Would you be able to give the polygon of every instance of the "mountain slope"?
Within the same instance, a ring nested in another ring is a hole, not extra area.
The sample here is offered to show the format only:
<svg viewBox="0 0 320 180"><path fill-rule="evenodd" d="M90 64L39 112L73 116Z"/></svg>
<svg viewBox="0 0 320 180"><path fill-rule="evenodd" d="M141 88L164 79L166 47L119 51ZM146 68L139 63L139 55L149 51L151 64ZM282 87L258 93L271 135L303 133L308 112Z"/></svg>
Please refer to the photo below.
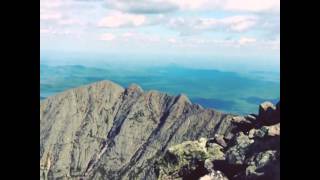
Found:
<svg viewBox="0 0 320 180"><path fill-rule="evenodd" d="M158 178L155 165L158 160L165 155L169 147L176 145L188 140L197 140L202 137L207 138L213 137L218 134L229 140L234 137L236 129L247 128L242 119L235 123L236 116L219 112L211 109L205 109L196 104L192 104L185 95L173 96L156 91L150 91L144 92L138 85L132 85L126 89L110 81L102 81L66 91L55 96L49 97L44 100L40 101L40 179L146 179L150 180Z"/></svg>

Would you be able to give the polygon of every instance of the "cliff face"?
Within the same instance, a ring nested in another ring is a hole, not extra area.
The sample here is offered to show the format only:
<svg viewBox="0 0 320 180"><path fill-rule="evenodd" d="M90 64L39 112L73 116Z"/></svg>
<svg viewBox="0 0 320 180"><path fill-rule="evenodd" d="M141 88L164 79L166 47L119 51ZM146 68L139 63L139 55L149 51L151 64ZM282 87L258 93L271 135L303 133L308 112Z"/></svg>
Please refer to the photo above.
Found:
<svg viewBox="0 0 320 180"><path fill-rule="evenodd" d="M144 92L138 85L132 85L126 89L109 81L100 82L70 90L44 100L40 102L40 179L143 179L150 180L157 179L161 180L172 179L199 179L203 180L232 179L242 180L247 179L279 179L280 151L280 102L276 106L267 102L260 105L258 115L236 116L215 111L211 109L204 109L200 105L192 104L185 95L173 96L155 91Z"/></svg>
<svg viewBox="0 0 320 180"><path fill-rule="evenodd" d="M144 92L139 86L133 85L126 89L114 83L107 81L100 82L70 90L44 100L40 102L40 179L47 179L157 179L157 161L166 154L169 147L191 140L197 140L202 137L207 138L213 137L216 133L227 139L233 138L235 129L246 128L246 124L242 126L234 123L234 116L209 109L204 109L200 105L192 104L185 95L173 96L155 91Z"/></svg>

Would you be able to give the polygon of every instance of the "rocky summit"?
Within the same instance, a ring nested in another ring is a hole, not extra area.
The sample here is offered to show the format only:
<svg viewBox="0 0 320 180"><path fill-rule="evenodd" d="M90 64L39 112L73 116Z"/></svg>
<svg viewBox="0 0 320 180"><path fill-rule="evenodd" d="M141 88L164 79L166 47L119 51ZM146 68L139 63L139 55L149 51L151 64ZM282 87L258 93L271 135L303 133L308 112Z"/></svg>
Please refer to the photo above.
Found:
<svg viewBox="0 0 320 180"><path fill-rule="evenodd" d="M173 96L156 91L150 91L144 92L139 86L134 84L126 89L110 81L102 81L96 83L66 91L40 101L40 179L87 179L134 180L199 179L203 180L230 179L279 179L280 149L280 102L276 106L268 102L260 105L259 115L238 116L204 108L197 104L193 104L184 94Z"/></svg>

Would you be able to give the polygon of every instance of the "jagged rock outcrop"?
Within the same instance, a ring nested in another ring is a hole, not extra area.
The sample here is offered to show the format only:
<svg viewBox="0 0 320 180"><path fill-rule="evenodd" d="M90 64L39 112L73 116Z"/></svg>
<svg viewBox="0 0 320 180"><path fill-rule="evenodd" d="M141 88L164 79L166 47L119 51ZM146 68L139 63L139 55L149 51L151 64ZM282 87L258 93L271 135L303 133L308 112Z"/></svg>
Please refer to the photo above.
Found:
<svg viewBox="0 0 320 180"><path fill-rule="evenodd" d="M55 96L49 97L40 102L40 179L87 179L134 180L199 179L203 180L250 179L279 179L280 153L280 102L275 106L269 103L262 104L258 115L237 116L203 108L199 105L191 103L185 95L173 96L155 91L144 92L139 86L134 84L126 89L110 81L102 81L96 83L66 91Z"/></svg>
<svg viewBox="0 0 320 180"><path fill-rule="evenodd" d="M155 164L160 157L164 156L169 147L179 144L185 141L192 141L197 140L201 137L208 138L212 137L216 134L223 136L227 140L233 138L236 124L232 123L233 115L223 113L210 109L204 109L199 105L191 103L185 95L173 96L155 91L144 92L138 85L132 85L126 89L110 81L104 81L69 90L54 96L46 98L40 102L40 179L141 179L157 179ZM213 172L212 175L221 175Z"/></svg>
<svg viewBox="0 0 320 180"><path fill-rule="evenodd" d="M157 172L158 179L176 179L181 177L186 178L199 177L202 173L204 176L207 172L207 169L212 166L211 162L217 160L224 160L225 156L222 150L221 146L215 143L211 143L205 138L201 138L197 141L187 141L169 148L163 159L157 162L156 161L156 166L161 168L156 170Z"/></svg>
<svg viewBox="0 0 320 180"><path fill-rule="evenodd" d="M280 104L278 103L276 107L268 101L260 105L259 115L240 116L236 116L231 119L232 123L238 124L236 128L232 128L235 135L229 140L222 136L217 134L212 138L208 139L202 138L198 141L187 141L172 147L165 153L164 157L159 160L160 163L157 163L158 176L158 180L169 179L175 180L186 179L214 180L221 179L248 180L280 180ZM220 141L223 146L218 145ZM210 146L209 144L215 145Z"/></svg>

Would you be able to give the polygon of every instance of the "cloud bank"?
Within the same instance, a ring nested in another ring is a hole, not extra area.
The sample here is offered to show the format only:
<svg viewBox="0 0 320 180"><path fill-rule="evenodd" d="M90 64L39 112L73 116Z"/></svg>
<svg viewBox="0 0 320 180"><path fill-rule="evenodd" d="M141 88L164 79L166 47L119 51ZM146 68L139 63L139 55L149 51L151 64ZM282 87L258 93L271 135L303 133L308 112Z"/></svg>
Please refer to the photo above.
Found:
<svg viewBox="0 0 320 180"><path fill-rule="evenodd" d="M226 53L232 49L243 49L243 53L250 53L256 49L260 49L268 54L273 53L279 53L280 45L280 0L138 0L40 0L40 33L42 42L47 42L41 47L46 48L52 44L65 44L75 49L81 45L80 40L86 48L90 42L89 48L105 50L112 40L113 48L122 51L126 51L126 48L132 48L148 46L148 52L151 48L155 51L170 47L170 50L182 51L189 47L188 51L203 52L205 51L209 53L223 49ZM65 41L70 41L70 43L62 43ZM72 38L78 39L73 41Z"/></svg>

